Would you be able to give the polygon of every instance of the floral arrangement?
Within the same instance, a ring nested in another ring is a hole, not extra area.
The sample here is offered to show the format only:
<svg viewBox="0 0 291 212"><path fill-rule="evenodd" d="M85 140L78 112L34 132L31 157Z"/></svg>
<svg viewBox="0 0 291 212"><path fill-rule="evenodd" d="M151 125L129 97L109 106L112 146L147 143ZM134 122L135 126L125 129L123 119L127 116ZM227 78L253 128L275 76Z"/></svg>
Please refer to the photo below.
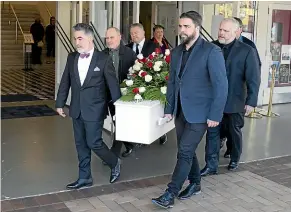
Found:
<svg viewBox="0 0 291 212"><path fill-rule="evenodd" d="M135 62L134 66L129 69L128 79L124 80L121 85L121 91L122 95L121 100L124 101L132 101L155 100L159 100L162 104L166 104L167 81L169 77L170 49L165 50L165 55L162 54L158 47L153 53L146 58L145 59L141 53L136 57L138 58Z"/></svg>

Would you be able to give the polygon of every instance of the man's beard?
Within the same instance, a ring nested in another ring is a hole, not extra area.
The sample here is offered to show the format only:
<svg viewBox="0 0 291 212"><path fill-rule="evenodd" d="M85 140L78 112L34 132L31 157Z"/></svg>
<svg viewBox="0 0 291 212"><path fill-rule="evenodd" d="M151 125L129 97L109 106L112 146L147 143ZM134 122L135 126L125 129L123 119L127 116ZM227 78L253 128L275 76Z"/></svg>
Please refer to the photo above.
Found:
<svg viewBox="0 0 291 212"><path fill-rule="evenodd" d="M195 39L196 35L196 33L192 33L194 34L188 36L188 35L183 34L184 36L179 35L182 43L186 45L188 44Z"/></svg>
<svg viewBox="0 0 291 212"><path fill-rule="evenodd" d="M219 43L222 44L226 44L226 40L223 38L219 39L221 38L218 38Z"/></svg>

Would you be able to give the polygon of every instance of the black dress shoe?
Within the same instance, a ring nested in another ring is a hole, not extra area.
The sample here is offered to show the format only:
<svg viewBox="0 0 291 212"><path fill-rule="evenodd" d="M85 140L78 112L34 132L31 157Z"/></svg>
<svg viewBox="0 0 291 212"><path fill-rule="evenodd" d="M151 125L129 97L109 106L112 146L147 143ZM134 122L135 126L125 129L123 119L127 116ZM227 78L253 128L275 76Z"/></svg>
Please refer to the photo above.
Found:
<svg viewBox="0 0 291 212"><path fill-rule="evenodd" d="M67 185L66 188L69 189L77 189L85 187L89 187L93 185L93 180L91 179L80 179L76 181Z"/></svg>
<svg viewBox="0 0 291 212"><path fill-rule="evenodd" d="M153 203L158 206L163 208L166 209L172 208L174 205L174 203L175 195L167 191L159 197L158 198L154 198L152 199L152 203Z"/></svg>
<svg viewBox="0 0 291 212"><path fill-rule="evenodd" d="M164 135L163 136L159 138L160 144L160 145L164 145L167 141L167 135L166 134Z"/></svg>
<svg viewBox="0 0 291 212"><path fill-rule="evenodd" d="M132 153L133 149L132 148L128 148L130 149L126 149L122 154L122 157L127 157Z"/></svg>
<svg viewBox="0 0 291 212"><path fill-rule="evenodd" d="M230 162L229 166L228 164L228 169L229 171L233 171L237 169L238 167L238 162Z"/></svg>
<svg viewBox="0 0 291 212"><path fill-rule="evenodd" d="M120 176L121 164L121 160L119 159L118 158L117 165L111 170L110 183L113 183L118 180L119 176Z"/></svg>
<svg viewBox="0 0 291 212"><path fill-rule="evenodd" d="M227 150L224 155L224 158L230 158L230 151Z"/></svg>
<svg viewBox="0 0 291 212"><path fill-rule="evenodd" d="M187 199L194 195L196 195L200 193L201 193L201 186L200 184L192 183L188 185L185 190L184 190L178 195L178 199L183 200Z"/></svg>
<svg viewBox="0 0 291 212"><path fill-rule="evenodd" d="M218 174L217 170L212 170L206 166L200 171L200 174L202 177L210 175L217 175Z"/></svg>

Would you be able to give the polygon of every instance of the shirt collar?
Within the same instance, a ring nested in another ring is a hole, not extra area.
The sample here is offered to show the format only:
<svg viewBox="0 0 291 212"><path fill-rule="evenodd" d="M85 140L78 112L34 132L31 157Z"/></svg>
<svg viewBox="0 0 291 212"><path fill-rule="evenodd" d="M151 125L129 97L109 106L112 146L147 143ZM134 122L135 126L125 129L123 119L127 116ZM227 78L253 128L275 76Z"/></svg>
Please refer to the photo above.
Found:
<svg viewBox="0 0 291 212"><path fill-rule="evenodd" d="M145 42L145 37L139 44L138 42L139 47L143 47L143 46Z"/></svg>
<svg viewBox="0 0 291 212"><path fill-rule="evenodd" d="M119 51L120 47L120 44L117 48L113 49L109 49L110 51L114 52L117 51L115 52Z"/></svg>

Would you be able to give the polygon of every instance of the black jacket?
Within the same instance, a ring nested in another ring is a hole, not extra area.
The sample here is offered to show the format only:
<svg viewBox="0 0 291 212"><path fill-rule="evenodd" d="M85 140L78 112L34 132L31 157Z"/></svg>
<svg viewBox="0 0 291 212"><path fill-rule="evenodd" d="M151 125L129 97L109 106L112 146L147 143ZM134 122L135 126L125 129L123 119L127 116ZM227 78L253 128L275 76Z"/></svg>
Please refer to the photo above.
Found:
<svg viewBox="0 0 291 212"><path fill-rule="evenodd" d="M156 48L159 48L158 44L154 43L153 41L149 40L146 39L143 46L141 53L142 53L144 57L147 57L154 52ZM133 47L134 43L132 42L128 44L127 47L130 47L128 48L133 49Z"/></svg>
<svg viewBox="0 0 291 212"><path fill-rule="evenodd" d="M110 57L102 52L98 52L95 48L86 78L82 86L79 78L78 65L79 53L77 52L70 53L67 58L67 61L65 69L63 73L58 92L56 102L56 108L63 108L66 102L70 87L71 89L71 101L69 114L73 118L78 118L81 114L83 119L86 121L103 121L107 113L107 90L109 90L112 97L112 101L114 102L120 98L121 94L119 84L115 74L113 63Z"/></svg>

